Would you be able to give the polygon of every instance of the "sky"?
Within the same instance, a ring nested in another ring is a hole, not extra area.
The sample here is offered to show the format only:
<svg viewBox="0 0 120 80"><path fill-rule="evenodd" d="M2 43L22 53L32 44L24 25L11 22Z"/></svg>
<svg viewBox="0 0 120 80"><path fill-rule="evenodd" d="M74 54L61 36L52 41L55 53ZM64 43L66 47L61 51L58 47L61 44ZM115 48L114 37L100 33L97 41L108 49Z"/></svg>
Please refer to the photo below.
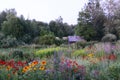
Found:
<svg viewBox="0 0 120 80"><path fill-rule="evenodd" d="M80 10L84 7L85 3L87 3L88 0L0 0L0 12L6 9L16 8L14 9L17 11L17 15L19 16L22 15L27 19L27 18L32 19L34 19L38 21L41 21L49 23L52 20L56 20L60 15L63 19L63 22L65 22L69 24L77 24L77 20L79 11L82 11Z"/></svg>

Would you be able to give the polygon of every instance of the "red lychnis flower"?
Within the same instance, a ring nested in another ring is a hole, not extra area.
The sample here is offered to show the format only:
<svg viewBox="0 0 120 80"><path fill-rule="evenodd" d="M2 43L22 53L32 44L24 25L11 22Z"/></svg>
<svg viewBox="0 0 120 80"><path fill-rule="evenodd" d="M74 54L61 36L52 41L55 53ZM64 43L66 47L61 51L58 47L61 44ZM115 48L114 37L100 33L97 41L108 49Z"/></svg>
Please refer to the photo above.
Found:
<svg viewBox="0 0 120 80"><path fill-rule="evenodd" d="M18 60L17 65L22 67L26 65L24 64L26 63L19 61Z"/></svg>
<svg viewBox="0 0 120 80"><path fill-rule="evenodd" d="M1 60L0 61L0 65L5 65L7 63L5 61Z"/></svg>
<svg viewBox="0 0 120 80"><path fill-rule="evenodd" d="M115 54L110 54L108 57L109 60L116 60L117 58Z"/></svg>

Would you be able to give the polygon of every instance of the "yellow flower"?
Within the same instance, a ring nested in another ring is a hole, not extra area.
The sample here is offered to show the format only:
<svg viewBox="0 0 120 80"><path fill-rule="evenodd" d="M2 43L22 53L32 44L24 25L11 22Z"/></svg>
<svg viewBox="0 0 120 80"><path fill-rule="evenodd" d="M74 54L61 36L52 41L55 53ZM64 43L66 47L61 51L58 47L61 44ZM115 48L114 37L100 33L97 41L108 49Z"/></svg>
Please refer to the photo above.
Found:
<svg viewBox="0 0 120 80"><path fill-rule="evenodd" d="M33 68L34 71L38 69L34 68Z"/></svg>
<svg viewBox="0 0 120 80"><path fill-rule="evenodd" d="M88 57L93 57L94 55L95 54L92 53L88 54Z"/></svg>
<svg viewBox="0 0 120 80"><path fill-rule="evenodd" d="M45 70L45 66L40 66L39 70L40 69L41 70Z"/></svg>
<svg viewBox="0 0 120 80"><path fill-rule="evenodd" d="M46 65L46 61L44 59L41 63L41 65Z"/></svg>
<svg viewBox="0 0 120 80"><path fill-rule="evenodd" d="M32 63L31 65L30 63L29 68L33 67Z"/></svg>
<svg viewBox="0 0 120 80"><path fill-rule="evenodd" d="M32 63L28 66L33 67L36 65L33 63Z"/></svg>

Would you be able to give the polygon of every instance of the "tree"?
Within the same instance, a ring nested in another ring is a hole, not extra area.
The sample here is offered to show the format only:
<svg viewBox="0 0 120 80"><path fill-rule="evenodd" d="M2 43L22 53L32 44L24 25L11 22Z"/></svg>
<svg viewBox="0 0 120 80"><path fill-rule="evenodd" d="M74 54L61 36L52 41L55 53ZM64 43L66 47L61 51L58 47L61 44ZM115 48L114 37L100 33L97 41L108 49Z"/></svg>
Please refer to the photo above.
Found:
<svg viewBox="0 0 120 80"><path fill-rule="evenodd" d="M6 19L7 13L4 11L3 10L0 14L0 31L1 29L1 25Z"/></svg>
<svg viewBox="0 0 120 80"><path fill-rule="evenodd" d="M97 35L96 34L95 30L91 21L91 17L89 13L87 11L83 11L79 13L78 24L75 29L76 36L77 35L84 37L86 40L90 41L89 40L95 39L93 38Z"/></svg>
<svg viewBox="0 0 120 80"><path fill-rule="evenodd" d="M119 6L120 0L106 0L108 1L104 1L104 5L103 8L105 9L106 13L107 21L106 19L105 25L105 29L107 33L111 33L116 35L119 40L120 38L120 14L119 16L120 12L120 4Z"/></svg>
<svg viewBox="0 0 120 80"><path fill-rule="evenodd" d="M24 32L23 28L24 29L20 22L20 19L18 18L14 15L8 14L7 17L7 21L4 21L2 24L2 30L5 35L12 35L12 36L17 38L18 39L24 35L23 30Z"/></svg>
<svg viewBox="0 0 120 80"><path fill-rule="evenodd" d="M67 23L63 23L63 20L60 16L57 20L56 18L56 21L50 21L49 25L50 29L50 31L54 33L54 35L61 38L65 36L71 35L75 34L74 33L72 26L68 25Z"/></svg>
<svg viewBox="0 0 120 80"><path fill-rule="evenodd" d="M87 8L88 12L89 12L91 17L91 21L93 25L93 27L94 27L96 32L96 36L95 39L98 40L102 40L100 39L104 36L105 32L104 34L104 28L105 28L104 24L106 20L106 17L102 7L101 6L100 2L101 4L101 0L89 0L89 2Z"/></svg>
<svg viewBox="0 0 120 80"><path fill-rule="evenodd" d="M84 36L85 39L90 40L101 40L101 39L104 35L104 27L105 17L104 12L100 5L100 1L98 0L89 0L88 4L87 4L83 10L79 13L78 24L78 26L76 28L76 33L81 36Z"/></svg>

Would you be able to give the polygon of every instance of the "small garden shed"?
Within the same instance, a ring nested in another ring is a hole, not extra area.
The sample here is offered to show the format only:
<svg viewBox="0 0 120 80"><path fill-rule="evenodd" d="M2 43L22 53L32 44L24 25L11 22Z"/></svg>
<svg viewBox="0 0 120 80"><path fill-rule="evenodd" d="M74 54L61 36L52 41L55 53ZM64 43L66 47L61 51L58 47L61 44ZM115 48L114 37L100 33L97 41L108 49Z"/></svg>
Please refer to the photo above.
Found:
<svg viewBox="0 0 120 80"><path fill-rule="evenodd" d="M71 43L75 43L80 41L84 41L84 39L82 37L78 36L68 36L68 42Z"/></svg>

